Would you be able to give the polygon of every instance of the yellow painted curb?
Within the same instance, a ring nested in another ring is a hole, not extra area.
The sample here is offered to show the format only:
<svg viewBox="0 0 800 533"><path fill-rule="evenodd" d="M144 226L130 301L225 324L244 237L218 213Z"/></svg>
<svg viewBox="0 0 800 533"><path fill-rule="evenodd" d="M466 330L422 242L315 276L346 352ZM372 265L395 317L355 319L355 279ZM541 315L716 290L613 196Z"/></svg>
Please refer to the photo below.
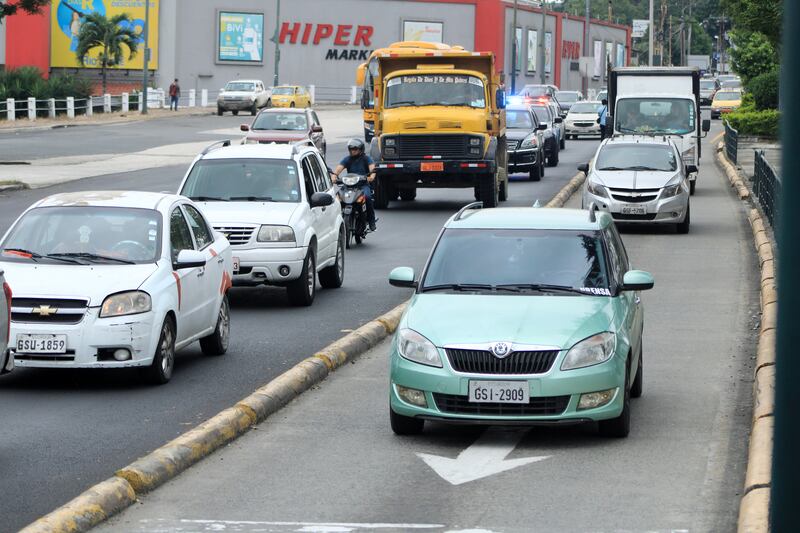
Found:
<svg viewBox="0 0 800 533"><path fill-rule="evenodd" d="M760 488L748 492L742 499L740 507L738 526L738 533L767 533L769 530L767 518L769 513L770 488Z"/></svg>
<svg viewBox="0 0 800 533"><path fill-rule="evenodd" d="M756 378L754 384L754 394L755 400L753 416L755 420L773 415L775 403L775 365L759 367L756 371Z"/></svg>
<svg viewBox="0 0 800 533"><path fill-rule="evenodd" d="M772 451L774 424L774 417L768 416L755 420L751 434L750 439L748 463L745 480L745 492L758 488L770 486L771 482Z"/></svg>
<svg viewBox="0 0 800 533"><path fill-rule="evenodd" d="M775 361L776 335L776 330L772 329L766 331L761 334L758 345L756 363L756 371L765 366L774 365Z"/></svg>
<svg viewBox="0 0 800 533"><path fill-rule="evenodd" d="M737 170L727 158L724 151L724 146L722 142L720 142L716 152L716 160L722 167L731 185L735 188L740 199L746 199L750 197L750 191L742 180Z"/></svg>
<svg viewBox="0 0 800 533"><path fill-rule="evenodd" d="M580 172L573 176L570 181L544 206L548 208L559 208L564 206L574 193L578 191L586 179L586 174Z"/></svg>

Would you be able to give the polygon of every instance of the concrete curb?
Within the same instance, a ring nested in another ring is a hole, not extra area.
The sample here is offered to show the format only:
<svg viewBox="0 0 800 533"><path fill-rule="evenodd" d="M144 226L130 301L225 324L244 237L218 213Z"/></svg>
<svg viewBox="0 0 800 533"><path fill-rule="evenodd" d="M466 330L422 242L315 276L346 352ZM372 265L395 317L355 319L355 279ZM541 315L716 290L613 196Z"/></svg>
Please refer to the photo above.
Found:
<svg viewBox="0 0 800 533"><path fill-rule="evenodd" d="M769 511L774 424L775 376L775 355L778 299L775 274L776 270L774 250L765 223L757 209L751 209L748 214L761 273L760 288L761 325L759 333L753 391L754 406L744 490L740 504L738 526L738 533L765 533L769 531ZM749 189L737 170L726 158L722 141L717 147L716 156L717 161L742 200L751 200Z"/></svg>
<svg viewBox="0 0 800 533"><path fill-rule="evenodd" d="M559 208L564 206L574 193L578 191L586 179L586 174L580 172L573 176L570 181L544 206L548 208Z"/></svg>
<svg viewBox="0 0 800 533"><path fill-rule="evenodd" d="M34 122L30 122L25 119L25 123L32 125L19 127L10 127L0 126L0 137L4 134L13 134L79 127L111 125L146 121L173 117L167 113L151 114L144 116L137 111L132 111L123 116L120 112L113 112L118 117L105 120L90 120L82 118L67 120L56 121L51 123L39 125ZM210 108L199 108L195 111L179 113L174 117L183 117L213 115L215 114L214 109ZM97 117L103 117L103 114L98 114Z"/></svg>

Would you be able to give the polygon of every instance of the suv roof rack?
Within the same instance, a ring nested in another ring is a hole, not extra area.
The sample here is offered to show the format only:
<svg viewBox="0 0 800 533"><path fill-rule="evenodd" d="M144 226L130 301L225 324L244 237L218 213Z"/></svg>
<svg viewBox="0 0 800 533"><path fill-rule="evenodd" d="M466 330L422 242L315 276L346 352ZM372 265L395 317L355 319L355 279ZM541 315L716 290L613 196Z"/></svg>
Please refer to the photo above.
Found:
<svg viewBox="0 0 800 533"><path fill-rule="evenodd" d="M454 217L454 221L461 220L466 211L476 209L483 209L483 201L477 201L468 204L461 208Z"/></svg>
<svg viewBox="0 0 800 533"><path fill-rule="evenodd" d="M217 149L224 147L227 147L231 145L231 139L225 139L227 140L220 141L213 143L205 148L201 153L201 155L205 155L211 151Z"/></svg>
<svg viewBox="0 0 800 533"><path fill-rule="evenodd" d="M309 146L313 147L315 146L312 140L310 139L306 139L292 143L292 154L294 155L298 153L299 153L299 148L305 146Z"/></svg>

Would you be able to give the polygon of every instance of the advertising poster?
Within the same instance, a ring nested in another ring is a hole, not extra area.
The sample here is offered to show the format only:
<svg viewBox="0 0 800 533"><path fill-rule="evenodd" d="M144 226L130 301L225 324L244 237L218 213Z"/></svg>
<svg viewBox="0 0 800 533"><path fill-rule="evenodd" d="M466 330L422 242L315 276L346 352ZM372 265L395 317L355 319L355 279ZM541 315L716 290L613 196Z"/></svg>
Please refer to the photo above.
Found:
<svg viewBox="0 0 800 533"><path fill-rule="evenodd" d="M439 22L403 21L403 41L418 41L438 43L443 43L443 23Z"/></svg>
<svg viewBox="0 0 800 533"><path fill-rule="evenodd" d="M599 40L594 40L594 61L593 78L599 78L602 76L604 67L603 56L603 43Z"/></svg>
<svg viewBox="0 0 800 533"><path fill-rule="evenodd" d="M528 30L527 35L527 72L532 73L536 71L538 44L538 35L536 30Z"/></svg>
<svg viewBox="0 0 800 533"><path fill-rule="evenodd" d="M516 69L518 72L522 71L523 63L522 58L524 57L523 53L522 42L522 28L516 28L515 32L515 36L517 53L517 62Z"/></svg>
<svg viewBox="0 0 800 533"><path fill-rule="evenodd" d="M544 44L545 64L545 72L550 74L552 65L552 33L546 31L545 36Z"/></svg>
<svg viewBox="0 0 800 533"><path fill-rule="evenodd" d="M101 68L98 58L101 48L91 50L83 65L79 64L75 54L78 43L78 34L86 16L92 13L97 13L109 18L121 14L128 14L131 21L127 26L140 36L137 42L139 49L133 60L128 60L129 55L126 48L122 63L112 69L143 69L144 53L143 49L145 20L145 3L138 0L52 0L51 9L51 44L50 63L51 67L74 68ZM158 52L159 0L151 0L149 15L150 24L148 42L151 52L151 56L148 65L151 69L158 69Z"/></svg>
<svg viewBox="0 0 800 533"><path fill-rule="evenodd" d="M631 38L643 38L649 26L649 20L645 19L633 19L632 24L632 29Z"/></svg>
<svg viewBox="0 0 800 533"><path fill-rule="evenodd" d="M622 44L616 44L616 61L615 66L625 66L625 46Z"/></svg>
<svg viewBox="0 0 800 533"><path fill-rule="evenodd" d="M245 62L262 62L263 53L264 17L263 13L252 13L219 11L219 22L218 61Z"/></svg>
<svg viewBox="0 0 800 533"><path fill-rule="evenodd" d="M607 66L609 62L613 67L614 63L614 54L613 50L614 44L611 42L606 42L605 45L606 53L605 53L603 69L604 73L604 78L607 78L608 74Z"/></svg>

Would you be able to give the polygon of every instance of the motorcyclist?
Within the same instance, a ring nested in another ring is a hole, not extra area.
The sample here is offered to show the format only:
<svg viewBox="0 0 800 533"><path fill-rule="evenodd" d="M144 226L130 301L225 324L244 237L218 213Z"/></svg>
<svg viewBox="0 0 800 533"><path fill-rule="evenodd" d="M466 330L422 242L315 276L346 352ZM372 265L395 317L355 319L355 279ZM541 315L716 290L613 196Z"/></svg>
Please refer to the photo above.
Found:
<svg viewBox="0 0 800 533"><path fill-rule="evenodd" d="M369 156L365 154L365 144L361 139L353 138L347 144L349 155L343 158L337 166L332 175L334 181L337 181L338 176L345 170L350 173L367 176L367 184L363 185L362 190L366 198L366 203L368 223L370 231L375 231L376 227L375 213L374 209L371 184L375 178L375 165L373 161Z"/></svg>

